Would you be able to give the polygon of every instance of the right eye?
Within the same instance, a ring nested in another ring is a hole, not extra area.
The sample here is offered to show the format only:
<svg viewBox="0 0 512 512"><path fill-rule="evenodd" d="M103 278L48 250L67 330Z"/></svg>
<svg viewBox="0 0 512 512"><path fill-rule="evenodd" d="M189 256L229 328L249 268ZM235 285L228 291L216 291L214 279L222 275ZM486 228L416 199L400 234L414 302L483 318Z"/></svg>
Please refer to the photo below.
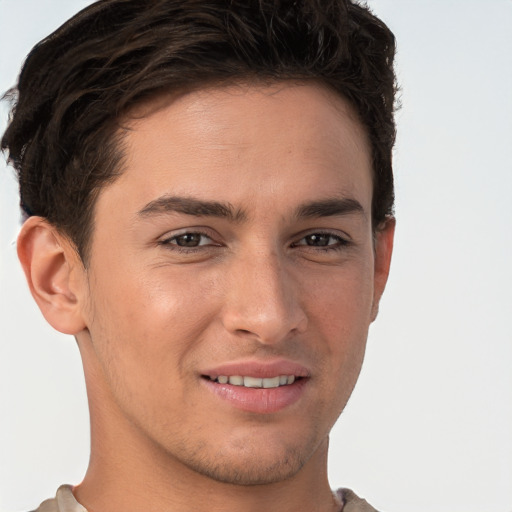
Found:
<svg viewBox="0 0 512 512"><path fill-rule="evenodd" d="M220 246L221 244L216 243L209 235L201 231L194 231L182 231L171 236L167 235L166 237L161 239L158 243L161 246L169 250L188 254L206 251L211 248Z"/></svg>
<svg viewBox="0 0 512 512"><path fill-rule="evenodd" d="M195 232L188 232L182 234L176 235L161 242L164 245L174 245L180 247L185 247L194 248L202 246L209 245L212 243L212 239L208 236L203 233Z"/></svg>

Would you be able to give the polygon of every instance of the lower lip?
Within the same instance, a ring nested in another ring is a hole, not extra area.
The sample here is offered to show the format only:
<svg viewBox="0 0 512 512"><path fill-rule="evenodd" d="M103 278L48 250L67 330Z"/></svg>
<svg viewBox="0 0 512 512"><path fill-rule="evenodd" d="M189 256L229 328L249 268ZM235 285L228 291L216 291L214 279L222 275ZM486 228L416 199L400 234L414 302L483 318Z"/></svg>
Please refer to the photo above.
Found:
<svg viewBox="0 0 512 512"><path fill-rule="evenodd" d="M308 379L304 378L296 381L292 384L275 388L249 388L242 386L236 386L228 384L223 384L203 378L203 381L207 388L220 398L228 402L236 408L244 411L262 414L276 413L290 406L298 401L304 392L306 385Z"/></svg>

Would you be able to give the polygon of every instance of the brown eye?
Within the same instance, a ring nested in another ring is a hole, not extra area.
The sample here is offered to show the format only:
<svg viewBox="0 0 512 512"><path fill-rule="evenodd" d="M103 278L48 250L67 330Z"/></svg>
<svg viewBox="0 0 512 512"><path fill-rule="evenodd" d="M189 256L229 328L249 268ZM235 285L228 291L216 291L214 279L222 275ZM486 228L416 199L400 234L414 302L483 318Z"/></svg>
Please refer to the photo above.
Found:
<svg viewBox="0 0 512 512"><path fill-rule="evenodd" d="M168 246L178 248L188 248L192 249L204 246L212 245L213 243L212 239L207 235L203 233L197 232L187 232L166 239L161 241L160 245Z"/></svg>
<svg viewBox="0 0 512 512"><path fill-rule="evenodd" d="M294 246L303 246L325 248L331 249L335 249L350 243L340 236L329 233L313 233L308 235L307 235L298 241Z"/></svg>
<svg viewBox="0 0 512 512"><path fill-rule="evenodd" d="M306 245L311 246L320 246L322 247L330 245L331 239L334 239L334 237L330 235L326 234L313 234L305 237Z"/></svg>
<svg viewBox="0 0 512 512"><path fill-rule="evenodd" d="M201 240L204 236L204 235L197 233L188 233L174 237L175 244L182 247L196 247L203 244L201 244Z"/></svg>

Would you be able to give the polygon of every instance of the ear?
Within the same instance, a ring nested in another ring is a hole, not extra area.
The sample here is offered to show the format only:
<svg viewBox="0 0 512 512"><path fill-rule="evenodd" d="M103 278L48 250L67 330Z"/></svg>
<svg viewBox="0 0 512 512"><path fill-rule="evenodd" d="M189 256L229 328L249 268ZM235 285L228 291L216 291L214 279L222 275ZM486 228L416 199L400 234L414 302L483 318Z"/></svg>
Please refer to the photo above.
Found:
<svg viewBox="0 0 512 512"><path fill-rule="evenodd" d="M79 298L84 290L85 272L83 265L71 242L52 225L42 217L33 216L29 218L23 225L17 241L18 256L22 265L30 290L44 317L56 330L68 334L76 334L85 328L81 312L81 302Z"/></svg>
<svg viewBox="0 0 512 512"><path fill-rule="evenodd" d="M395 218L390 216L385 220L384 225L377 229L375 234L374 249L374 292L371 321L373 322L376 318L378 313L380 300L385 288L389 273L393 246L395 228L396 222Z"/></svg>

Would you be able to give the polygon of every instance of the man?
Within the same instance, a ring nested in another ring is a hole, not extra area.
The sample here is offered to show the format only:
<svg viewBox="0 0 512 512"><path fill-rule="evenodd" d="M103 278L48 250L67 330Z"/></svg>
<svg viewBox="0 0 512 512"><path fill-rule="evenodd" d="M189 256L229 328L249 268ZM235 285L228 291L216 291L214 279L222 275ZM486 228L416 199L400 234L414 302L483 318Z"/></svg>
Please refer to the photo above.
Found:
<svg viewBox="0 0 512 512"><path fill-rule="evenodd" d="M18 252L31 292L48 322L59 331L76 336L84 367L91 418L91 459L82 484L63 487L39 508L40 512L143 510L193 511L204 510L364 511L375 510L347 490L331 492L326 475L328 434L350 396L361 367L369 324L375 319L389 269L394 229L391 154L394 138L394 38L385 25L360 6L350 2L225 2L106 0L89 6L33 49L20 75L12 119L1 143L19 174L21 205L27 217L18 240Z"/></svg>

